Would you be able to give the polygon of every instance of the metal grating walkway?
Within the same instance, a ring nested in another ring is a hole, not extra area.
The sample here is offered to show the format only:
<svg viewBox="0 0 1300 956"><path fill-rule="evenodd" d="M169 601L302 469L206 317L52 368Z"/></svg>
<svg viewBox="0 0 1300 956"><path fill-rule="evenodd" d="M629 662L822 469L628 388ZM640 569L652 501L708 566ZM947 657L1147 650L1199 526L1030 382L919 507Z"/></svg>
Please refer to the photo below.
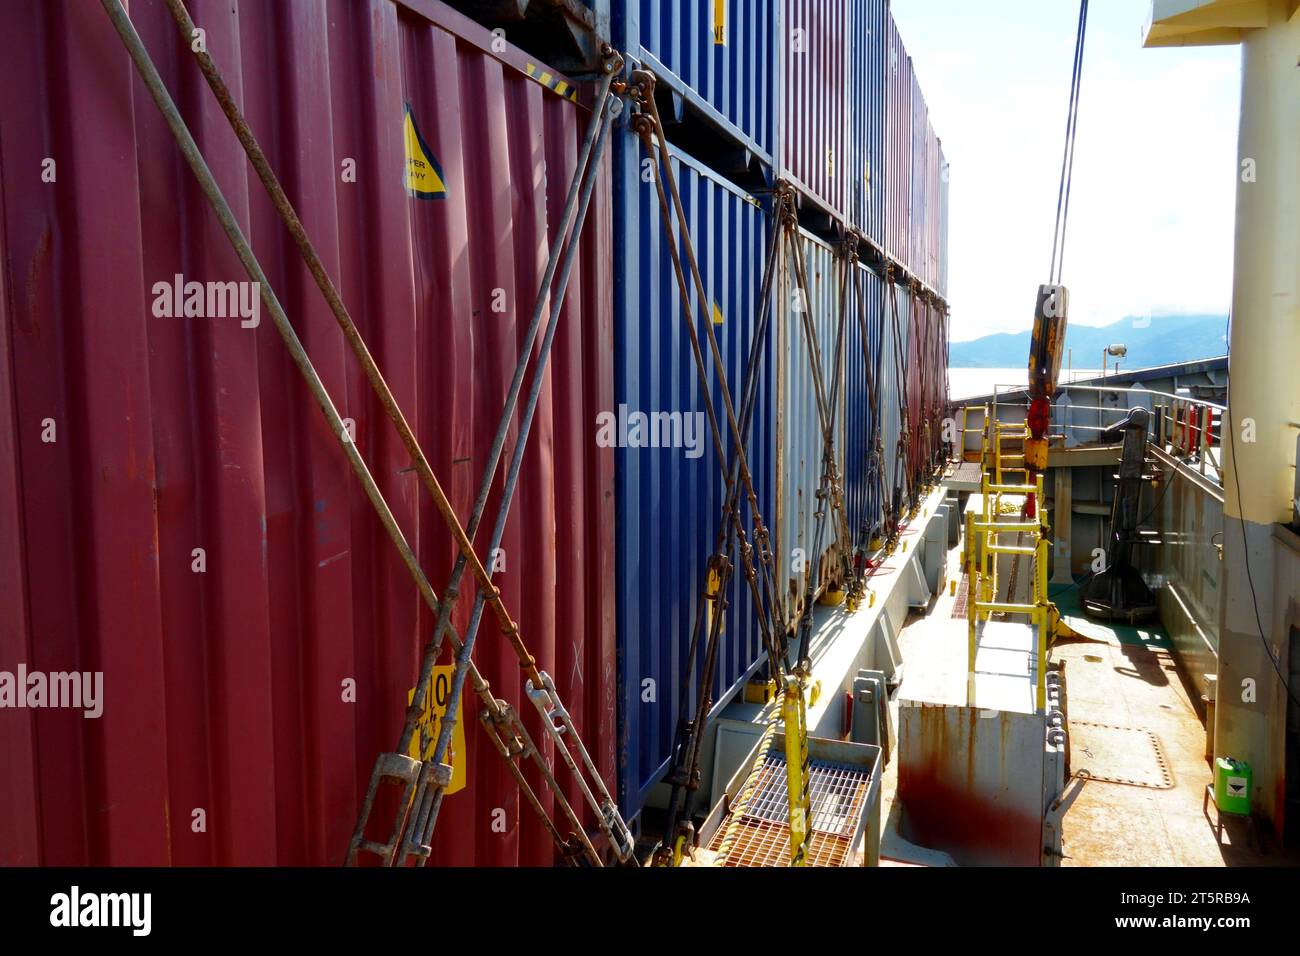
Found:
<svg viewBox="0 0 1300 956"><path fill-rule="evenodd" d="M739 817L730 849L720 865L742 867L789 866L788 796L785 759L782 753L774 749L768 751L755 771L757 778L749 800L731 812ZM846 863L852 840L861 816L869 782L869 773L858 768L826 761L809 760L811 822L811 835L807 862L808 866L841 866ZM710 849L718 850L728 827L724 823L715 837Z"/></svg>

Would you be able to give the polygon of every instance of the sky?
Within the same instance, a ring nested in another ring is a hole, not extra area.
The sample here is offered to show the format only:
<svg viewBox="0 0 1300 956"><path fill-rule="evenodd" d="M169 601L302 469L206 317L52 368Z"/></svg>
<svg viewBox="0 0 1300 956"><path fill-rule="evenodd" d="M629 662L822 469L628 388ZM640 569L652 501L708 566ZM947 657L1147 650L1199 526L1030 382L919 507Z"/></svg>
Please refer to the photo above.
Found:
<svg viewBox="0 0 1300 956"><path fill-rule="evenodd" d="M1239 47L1143 49L1140 43L1151 0L1090 0L1063 280L1070 292L1070 322L1102 326L1123 318L1188 313L1227 314L1230 305L1241 55ZM950 167L949 286L953 341L1030 330L1037 286L1047 281L1078 13L1077 0L892 0L893 15L910 55Z"/></svg>

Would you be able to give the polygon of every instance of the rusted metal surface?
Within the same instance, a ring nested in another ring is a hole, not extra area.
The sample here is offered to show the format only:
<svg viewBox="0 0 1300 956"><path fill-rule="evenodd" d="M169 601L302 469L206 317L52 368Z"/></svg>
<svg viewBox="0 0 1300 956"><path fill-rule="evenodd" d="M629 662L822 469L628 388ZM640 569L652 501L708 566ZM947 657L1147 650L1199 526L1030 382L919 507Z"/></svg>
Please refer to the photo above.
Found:
<svg viewBox="0 0 1300 956"><path fill-rule="evenodd" d="M1117 725L1077 719L1069 722L1069 737L1071 749L1071 766L1075 776L1093 780L1157 789L1167 789L1175 786L1158 736L1145 728Z"/></svg>
<svg viewBox="0 0 1300 956"><path fill-rule="evenodd" d="M949 853L960 865L1039 865L1042 853L1044 719L1039 715L903 700L899 712L898 799L902 804L901 834L910 841Z"/></svg>
<svg viewBox="0 0 1300 956"><path fill-rule="evenodd" d="M2 741L17 772L2 793L5 863L336 863L345 847L368 764L396 735L417 670L418 650L433 624L270 328L242 328L234 319L161 319L149 313L154 280L234 281L239 270L98 5L15 3L0 11L3 56L4 338L9 342L5 418L17 425L15 467L1 478L14 529L6 560L24 583L5 610L0 666L104 671L104 716L93 722L63 711L4 711ZM360 330L458 514L465 516L549 247L589 113L527 73L528 58L513 47L491 54L492 36L436 2L221 4L197 1L189 6ZM608 256L584 251L574 273L520 488L522 505L506 528L502 592L532 633L528 646L557 683L607 780L613 773L612 454L591 444L586 428L611 395ZM274 207L251 180L241 148L159 5L135 3L130 11L342 416L356 422L357 445L432 580L446 579L455 549L330 314L303 267L289 257ZM517 789L475 726L467 734L468 789L448 799L432 862L549 863L550 837L524 819ZM402 176L404 103L441 167L446 193L429 203L407 195ZM509 647L492 640L475 657L500 696L521 701L522 679ZM58 182L35 190L21 177L48 155L58 162ZM608 246L608 213L593 214L581 240L588 251ZM58 422L59 441L40 441L44 417ZM602 166L595 209L608 204L609 182ZM193 548L205 548L206 572L191 571ZM205 833L191 828L195 808L210 821ZM343 160L355 159L355 182L339 174ZM529 707L522 718L541 737Z"/></svg>

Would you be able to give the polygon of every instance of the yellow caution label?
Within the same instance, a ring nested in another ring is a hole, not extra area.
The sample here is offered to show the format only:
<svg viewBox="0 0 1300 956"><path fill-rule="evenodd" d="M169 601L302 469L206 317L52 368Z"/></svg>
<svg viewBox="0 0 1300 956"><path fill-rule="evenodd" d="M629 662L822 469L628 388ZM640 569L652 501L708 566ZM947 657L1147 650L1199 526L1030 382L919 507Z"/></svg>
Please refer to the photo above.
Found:
<svg viewBox="0 0 1300 956"><path fill-rule="evenodd" d="M721 580L719 572L714 568L710 568L707 575L706 594L709 599L706 610L706 633L712 633L713 619L718 603L716 599L720 593ZM719 624L719 634L725 633L725 616Z"/></svg>
<svg viewBox="0 0 1300 956"><path fill-rule="evenodd" d="M425 706L418 719L408 755L418 760L427 761L432 759L443 720L446 716L448 700L450 696L454 668L451 664L433 667L430 691L426 698ZM467 767L464 726L461 717L461 701L458 700L451 742L445 761L453 767L451 784L446 791L447 796L453 794L465 787L467 780ZM414 698L414 687L408 693L408 706Z"/></svg>
<svg viewBox="0 0 1300 956"><path fill-rule="evenodd" d="M410 195L420 199L428 200L445 198L447 191L441 169L431 150L419 132L409 103L405 108L404 121L405 168L404 185Z"/></svg>
<svg viewBox="0 0 1300 956"><path fill-rule="evenodd" d="M712 321L715 326L722 326L724 323L724 317L722 312L715 300L712 306Z"/></svg>
<svg viewBox="0 0 1300 956"><path fill-rule="evenodd" d="M577 98L577 90L576 86L556 76L532 62L526 64L526 74L532 79L564 98L576 102Z"/></svg>
<svg viewBox="0 0 1300 956"><path fill-rule="evenodd" d="M713 7L713 45L725 46L726 36L726 0L714 0Z"/></svg>

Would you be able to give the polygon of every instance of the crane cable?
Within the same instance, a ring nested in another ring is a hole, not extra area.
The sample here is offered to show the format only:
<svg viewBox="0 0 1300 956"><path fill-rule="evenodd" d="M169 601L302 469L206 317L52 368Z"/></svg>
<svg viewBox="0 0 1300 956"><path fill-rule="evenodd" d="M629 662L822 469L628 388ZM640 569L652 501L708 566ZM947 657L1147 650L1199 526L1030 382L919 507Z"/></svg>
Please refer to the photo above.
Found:
<svg viewBox="0 0 1300 956"><path fill-rule="evenodd" d="M1053 284L1059 285L1063 268L1066 224L1068 217L1080 93L1088 8L1088 0L1081 0L1072 73L1071 90L1067 115L1066 134L1060 179L1049 280Z"/></svg>

